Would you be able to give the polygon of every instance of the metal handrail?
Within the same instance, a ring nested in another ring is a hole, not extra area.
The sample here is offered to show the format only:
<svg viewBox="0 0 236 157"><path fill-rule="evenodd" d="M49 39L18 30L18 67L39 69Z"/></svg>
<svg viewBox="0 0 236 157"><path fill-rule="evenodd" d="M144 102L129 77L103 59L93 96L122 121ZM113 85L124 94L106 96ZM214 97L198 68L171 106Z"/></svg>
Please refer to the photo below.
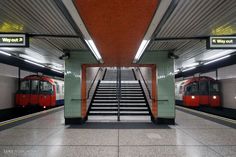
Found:
<svg viewBox="0 0 236 157"><path fill-rule="evenodd" d="M145 85L147 89L149 98L150 99L153 101L158 101L156 99L152 98L151 93L151 91L148 86L146 80L145 80L143 75L139 67L137 67L138 70Z"/></svg>
<svg viewBox="0 0 236 157"><path fill-rule="evenodd" d="M91 85L90 86L87 94L87 98L85 99L89 99L89 96L92 88L95 82L95 80L96 80L100 70L101 72L102 70L102 68L100 67L95 76L93 80Z"/></svg>
<svg viewBox="0 0 236 157"><path fill-rule="evenodd" d="M117 120L120 121L120 106L121 92L121 72L120 67L117 67L117 74L116 85L117 89L116 87L116 93L117 103L118 107Z"/></svg>

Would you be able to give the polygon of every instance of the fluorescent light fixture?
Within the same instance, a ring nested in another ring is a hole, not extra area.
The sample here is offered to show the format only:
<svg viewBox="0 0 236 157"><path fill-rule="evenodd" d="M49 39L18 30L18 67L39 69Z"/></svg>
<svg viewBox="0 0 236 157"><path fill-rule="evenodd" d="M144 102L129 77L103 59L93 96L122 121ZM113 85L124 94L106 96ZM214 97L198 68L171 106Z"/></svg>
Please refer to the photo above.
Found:
<svg viewBox="0 0 236 157"><path fill-rule="evenodd" d="M135 62L139 60L143 53L145 49L150 41L151 40L143 40L141 43L141 44L136 54L134 59L135 61Z"/></svg>
<svg viewBox="0 0 236 157"><path fill-rule="evenodd" d="M222 57L209 61L205 63L203 64L205 65L209 65L207 64L213 63L226 58L230 57L230 55L225 55L227 56Z"/></svg>
<svg viewBox="0 0 236 157"><path fill-rule="evenodd" d="M97 48L96 47L95 42L94 44L93 40L85 40L87 44L95 56L97 60L101 60L101 56Z"/></svg>
<svg viewBox="0 0 236 157"><path fill-rule="evenodd" d="M52 71L60 73L64 73L63 72L55 69L51 69Z"/></svg>
<svg viewBox="0 0 236 157"><path fill-rule="evenodd" d="M185 72L196 68L197 67L193 67L185 69L181 72Z"/></svg>
<svg viewBox="0 0 236 157"><path fill-rule="evenodd" d="M31 61L29 60L24 59L26 60L23 61L30 63L41 67L45 67L45 66Z"/></svg>
<svg viewBox="0 0 236 157"><path fill-rule="evenodd" d="M8 56L10 56L12 55L8 53L3 51L0 51L0 55L1 54Z"/></svg>
<svg viewBox="0 0 236 157"><path fill-rule="evenodd" d="M233 52L235 51L233 50L228 50L222 51L218 50L214 50L212 51L211 51L210 55L210 57L204 58L204 60L211 60L221 57L228 55ZM215 54L213 55L211 55L211 54Z"/></svg>
<svg viewBox="0 0 236 157"><path fill-rule="evenodd" d="M196 66L200 64L196 62L195 63L187 64L188 65L183 65L183 68L186 68Z"/></svg>

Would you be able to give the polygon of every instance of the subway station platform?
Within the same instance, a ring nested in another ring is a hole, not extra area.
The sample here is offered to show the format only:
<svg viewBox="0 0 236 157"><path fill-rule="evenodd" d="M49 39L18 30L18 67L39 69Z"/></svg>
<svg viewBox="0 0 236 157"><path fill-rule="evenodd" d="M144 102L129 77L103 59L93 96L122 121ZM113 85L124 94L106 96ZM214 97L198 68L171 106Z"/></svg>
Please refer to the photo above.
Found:
<svg viewBox="0 0 236 157"><path fill-rule="evenodd" d="M124 123L120 122L112 123L86 123L83 125L64 125L64 113L63 108L58 109L54 109L55 111L33 118L26 119L24 122L16 122L8 128L3 128L0 132L0 157L5 156L54 157L64 156L85 157L101 156L104 157L132 157L145 156L149 157L158 156L174 156L183 157L187 156L191 157L204 156L210 157L231 156L236 156L236 138L235 121L231 121L220 124L215 118L208 116L204 113L204 115L197 111L192 114L190 110L182 109L178 107L176 111L176 125L155 125L151 123ZM224 125L230 123L233 125Z"/></svg>

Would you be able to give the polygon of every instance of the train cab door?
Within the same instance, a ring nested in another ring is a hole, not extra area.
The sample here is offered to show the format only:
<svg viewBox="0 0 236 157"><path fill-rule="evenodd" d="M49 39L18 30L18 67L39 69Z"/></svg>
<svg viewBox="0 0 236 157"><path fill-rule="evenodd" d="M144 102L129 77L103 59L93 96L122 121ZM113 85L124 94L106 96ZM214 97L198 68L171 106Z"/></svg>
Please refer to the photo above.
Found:
<svg viewBox="0 0 236 157"><path fill-rule="evenodd" d="M209 81L207 80L201 80L203 81L199 81L199 104L202 105L208 105L209 103L209 89L208 91L209 87Z"/></svg>
<svg viewBox="0 0 236 157"><path fill-rule="evenodd" d="M37 80L31 80L31 88L30 93L31 91L30 98L30 104L33 105L38 105L39 103L39 82L41 81Z"/></svg>
<svg viewBox="0 0 236 157"><path fill-rule="evenodd" d="M50 82L46 81L41 81L40 83L40 87L39 102L40 106L43 106L41 107L46 108L51 106L51 98L54 92L53 87L53 86Z"/></svg>
<svg viewBox="0 0 236 157"><path fill-rule="evenodd" d="M193 82L191 83L187 85L186 84L185 91L183 98L183 102L185 106L192 107L198 107L199 105L198 87L198 84L195 82Z"/></svg>
<svg viewBox="0 0 236 157"><path fill-rule="evenodd" d="M211 107L220 107L221 105L221 98L220 87L220 83L217 81L213 80L209 82L209 103Z"/></svg>
<svg viewBox="0 0 236 157"><path fill-rule="evenodd" d="M24 107L30 104L30 80L23 80L22 82L21 80L20 89L17 93L16 96L16 104L19 106Z"/></svg>

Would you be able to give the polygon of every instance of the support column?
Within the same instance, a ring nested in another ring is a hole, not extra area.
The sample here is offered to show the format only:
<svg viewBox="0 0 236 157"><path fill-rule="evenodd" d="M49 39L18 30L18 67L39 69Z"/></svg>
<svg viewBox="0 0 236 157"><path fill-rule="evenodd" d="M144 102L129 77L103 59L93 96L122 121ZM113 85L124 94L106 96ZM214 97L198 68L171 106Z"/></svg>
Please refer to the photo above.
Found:
<svg viewBox="0 0 236 157"><path fill-rule="evenodd" d="M156 65L156 72L155 70L156 76L156 87L152 87L156 89L157 93L156 92L157 98L156 102L157 104L157 113L153 112L154 116L153 114L152 120L154 123L163 124L174 124L175 122L175 97L174 92L175 88L174 81L174 60L169 58L168 57L168 52L166 51L153 51L149 52L145 52L142 58L139 63L142 64L152 64Z"/></svg>
<svg viewBox="0 0 236 157"><path fill-rule="evenodd" d="M65 93L64 97L65 101L64 107L65 106L64 114L65 118L65 124L80 124L84 123L86 119L85 118L86 110L85 112L86 106L84 106L84 104L86 105L84 98L86 98L86 70L82 70L85 68L84 64L90 64L97 63L97 62L93 56L87 51L71 51L70 54L70 58L66 60L65 61L65 74L64 79L65 89Z"/></svg>

